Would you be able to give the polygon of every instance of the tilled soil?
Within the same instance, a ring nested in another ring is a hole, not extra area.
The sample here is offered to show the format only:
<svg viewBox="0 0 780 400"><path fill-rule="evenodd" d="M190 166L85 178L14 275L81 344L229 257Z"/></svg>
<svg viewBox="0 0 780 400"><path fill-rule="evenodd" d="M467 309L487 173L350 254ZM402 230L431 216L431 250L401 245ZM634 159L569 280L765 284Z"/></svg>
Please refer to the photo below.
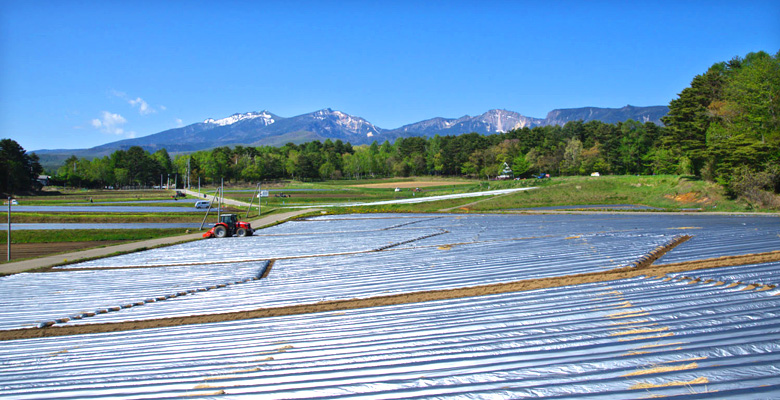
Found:
<svg viewBox="0 0 780 400"><path fill-rule="evenodd" d="M31 258L60 253L66 253L90 248L113 245L126 242L122 240L109 240L105 241L66 242L40 243L27 243L11 244L11 261L15 260ZM0 249L0 260L7 261L7 246L4 242Z"/></svg>

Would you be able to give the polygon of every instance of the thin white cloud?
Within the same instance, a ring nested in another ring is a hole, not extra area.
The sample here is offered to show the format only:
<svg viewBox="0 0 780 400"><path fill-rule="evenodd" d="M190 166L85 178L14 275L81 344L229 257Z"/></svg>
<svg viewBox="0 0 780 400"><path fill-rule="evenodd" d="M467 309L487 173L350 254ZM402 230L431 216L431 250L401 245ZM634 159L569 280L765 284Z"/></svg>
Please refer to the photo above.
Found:
<svg viewBox="0 0 780 400"><path fill-rule="evenodd" d="M143 98L137 97L139 98L128 100L129 104L134 107L138 107L139 113L142 115L146 115L157 112L152 108L150 108L147 102L142 99Z"/></svg>
<svg viewBox="0 0 780 400"><path fill-rule="evenodd" d="M179 118L176 118L175 120L177 128L178 127L183 127L184 125L183 120Z"/></svg>
<svg viewBox="0 0 780 400"><path fill-rule="evenodd" d="M155 113L158 111L158 109L149 105L147 102L140 97L133 98L129 97L126 93L119 91L115 90L111 90L111 94L125 101L129 104L134 108L137 108L140 115L147 115ZM160 111L165 111L167 107L163 106L159 106Z"/></svg>
<svg viewBox="0 0 780 400"><path fill-rule="evenodd" d="M134 135L134 132L126 133L121 126L127 122L127 120L119 114L103 111L101 118L98 118L91 120L91 125L97 129L104 133L116 135L126 135L130 134Z"/></svg>

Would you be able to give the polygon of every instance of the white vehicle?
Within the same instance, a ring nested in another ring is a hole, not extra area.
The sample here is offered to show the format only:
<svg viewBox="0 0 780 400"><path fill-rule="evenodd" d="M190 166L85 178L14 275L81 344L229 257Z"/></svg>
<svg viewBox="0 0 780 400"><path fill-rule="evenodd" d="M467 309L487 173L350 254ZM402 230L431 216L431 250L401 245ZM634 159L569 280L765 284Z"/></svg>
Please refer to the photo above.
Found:
<svg viewBox="0 0 780 400"><path fill-rule="evenodd" d="M204 200L200 200L202 201L197 201L195 204L195 208L197 209L204 208L208 208L210 203L210 201Z"/></svg>
<svg viewBox="0 0 780 400"><path fill-rule="evenodd" d="M11 205L18 205L18 203L16 199L11 199L10 202ZM4 203L5 205L9 204L9 201L5 201Z"/></svg>

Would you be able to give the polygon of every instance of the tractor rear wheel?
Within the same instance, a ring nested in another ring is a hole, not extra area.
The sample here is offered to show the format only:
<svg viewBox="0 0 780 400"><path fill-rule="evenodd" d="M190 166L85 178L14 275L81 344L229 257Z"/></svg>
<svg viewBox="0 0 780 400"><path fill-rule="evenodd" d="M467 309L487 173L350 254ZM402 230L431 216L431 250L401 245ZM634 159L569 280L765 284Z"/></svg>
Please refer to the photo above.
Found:
<svg viewBox="0 0 780 400"><path fill-rule="evenodd" d="M247 235L247 232L245 228L238 228L236 231L236 236L241 237L243 237Z"/></svg>
<svg viewBox="0 0 780 400"><path fill-rule="evenodd" d="M219 238L223 238L227 236L227 230L224 226L220 225L215 227L214 228L214 233L215 237Z"/></svg>

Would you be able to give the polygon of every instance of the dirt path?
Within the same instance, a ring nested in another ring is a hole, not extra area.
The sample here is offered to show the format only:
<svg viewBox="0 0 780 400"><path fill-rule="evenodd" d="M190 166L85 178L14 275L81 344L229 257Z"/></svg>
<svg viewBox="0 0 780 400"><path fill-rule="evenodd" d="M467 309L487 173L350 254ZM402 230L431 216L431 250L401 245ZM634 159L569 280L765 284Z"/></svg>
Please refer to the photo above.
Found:
<svg viewBox="0 0 780 400"><path fill-rule="evenodd" d="M127 242L123 240L108 240L106 241L65 242L43 243L24 243L12 244L11 255L11 260L17 260L44 256L53 254L69 252L105 246L110 246ZM0 260L7 260L7 246L4 245L0 247Z"/></svg>
<svg viewBox="0 0 780 400"><path fill-rule="evenodd" d="M69 262L80 261L112 255L119 253L125 253L202 239L203 231L186 235L167 237L90 249L71 253L67 253L8 263L0 265L0 275L17 273L29 270L51 267L62 263L66 260ZM251 221L252 226L256 229L294 218L300 215L316 211L318 209L305 209L275 214ZM17 245L12 245L11 253L13 257Z"/></svg>

